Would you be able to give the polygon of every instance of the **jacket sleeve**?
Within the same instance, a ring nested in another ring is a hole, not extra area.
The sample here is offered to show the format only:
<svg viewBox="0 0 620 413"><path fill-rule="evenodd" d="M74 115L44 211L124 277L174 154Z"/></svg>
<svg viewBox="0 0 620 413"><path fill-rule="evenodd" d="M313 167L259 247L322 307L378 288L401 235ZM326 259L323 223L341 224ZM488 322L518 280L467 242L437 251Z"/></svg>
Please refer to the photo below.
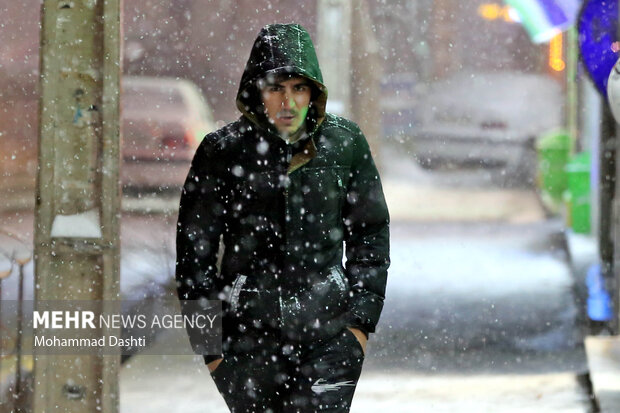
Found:
<svg viewBox="0 0 620 413"><path fill-rule="evenodd" d="M223 218L225 211L225 205L222 196L222 181L218 178L215 167L217 163L215 151L208 135L198 149L194 157L182 191L177 225L176 248L177 257L175 274L178 296L180 300L197 300L203 298L211 300L218 300L219 288L217 263L219 244L224 225ZM207 363L220 357L219 356L204 356ZM192 342L192 346L196 349L196 343Z"/></svg>
<svg viewBox="0 0 620 413"><path fill-rule="evenodd" d="M343 210L346 250L346 273L351 286L352 295L350 301L349 311L351 318L349 325L360 329L366 333L374 332L383 307L387 278L387 270L390 264L389 251L389 215L377 169L370 152L369 145L359 128L355 137L350 178Z"/></svg>

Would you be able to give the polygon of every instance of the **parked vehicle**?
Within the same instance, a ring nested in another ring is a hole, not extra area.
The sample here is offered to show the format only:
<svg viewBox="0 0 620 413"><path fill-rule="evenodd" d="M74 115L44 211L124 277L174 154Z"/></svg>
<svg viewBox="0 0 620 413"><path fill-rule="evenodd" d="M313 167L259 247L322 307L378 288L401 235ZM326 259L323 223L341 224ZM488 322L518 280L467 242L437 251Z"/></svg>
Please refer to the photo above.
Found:
<svg viewBox="0 0 620 413"><path fill-rule="evenodd" d="M491 168L497 168L507 175L514 174L532 177L535 169L536 155L534 148L536 138L543 133L561 125L562 109L562 93L560 85L550 77L543 75L517 72L479 73L465 73L461 72L449 78L433 83L423 92L419 93L416 99L418 125L411 129L411 138L406 140L419 163L426 167L438 167L447 165L457 168L471 166Z"/></svg>
<svg viewBox="0 0 620 413"><path fill-rule="evenodd" d="M416 89L418 87L418 80L416 74L412 73L399 73L389 75L382 80L381 87L381 113L382 135L390 139L401 140L403 136L408 136L413 127L417 126L416 111L417 107L416 103Z"/></svg>
<svg viewBox="0 0 620 413"><path fill-rule="evenodd" d="M151 190L162 191L179 189L185 180L193 154L204 136L215 129L212 112L202 95L200 89L192 82L182 79L139 76L124 76L122 83L122 93L121 98L123 135L121 180L124 190Z"/></svg>

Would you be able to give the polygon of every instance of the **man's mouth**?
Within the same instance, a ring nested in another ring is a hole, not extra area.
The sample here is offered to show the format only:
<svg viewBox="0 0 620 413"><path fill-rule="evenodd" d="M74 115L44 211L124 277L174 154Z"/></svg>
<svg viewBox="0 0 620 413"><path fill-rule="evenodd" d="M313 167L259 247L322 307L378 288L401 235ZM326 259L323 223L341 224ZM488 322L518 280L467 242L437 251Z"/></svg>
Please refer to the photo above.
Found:
<svg viewBox="0 0 620 413"><path fill-rule="evenodd" d="M277 117L280 122L287 123L291 123L296 119L297 115L297 114L289 112L284 113L280 112L282 113L278 113Z"/></svg>

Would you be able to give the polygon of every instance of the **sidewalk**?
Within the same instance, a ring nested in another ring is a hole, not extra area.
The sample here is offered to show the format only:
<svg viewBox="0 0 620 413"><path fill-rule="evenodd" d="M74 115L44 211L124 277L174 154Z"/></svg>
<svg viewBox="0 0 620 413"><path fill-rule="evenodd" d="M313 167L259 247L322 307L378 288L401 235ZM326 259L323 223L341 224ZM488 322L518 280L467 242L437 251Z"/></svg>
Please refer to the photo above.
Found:
<svg viewBox="0 0 620 413"><path fill-rule="evenodd" d="M533 190L523 189L471 188L442 187L432 183L420 184L413 183L402 180L386 179L383 184L384 192L392 221L458 222L479 222L500 221L514 223L527 223L545 220L545 212Z"/></svg>
<svg viewBox="0 0 620 413"><path fill-rule="evenodd" d="M362 372L350 413L392 412L397 413L422 412L444 413L465 412L519 413L524 412L549 413L583 413L586 402L571 372L544 374L472 374L427 373L368 365ZM228 410L200 356L160 356L138 355L131 358L121 369L119 386L120 392L120 413L131 413L139 411L175 413L224 413ZM371 340L368 349L371 359L377 356L372 354L377 343ZM163 338L154 347L163 345Z"/></svg>
<svg viewBox="0 0 620 413"><path fill-rule="evenodd" d="M585 340L585 345L591 382L593 389L593 395L598 403L601 413L616 413L620 411L620 336L588 336ZM572 269L577 283L583 283L582 288L585 288L585 281L586 273L590 265L598 262L598 253L595 238L587 235L575 234L571 231L567 231L566 234ZM583 312L587 311L584 304Z"/></svg>
<svg viewBox="0 0 620 413"><path fill-rule="evenodd" d="M594 393L599 405L601 413L616 413L620 411L620 337L616 336L606 337L599 336L586 338L586 349L591 379L593 385Z"/></svg>
<svg viewBox="0 0 620 413"><path fill-rule="evenodd" d="M445 187L430 182L414 183L400 179L388 179L383 182L384 192L389 209L392 221L460 222L499 221L515 223L528 223L545 219L545 212L541 206L534 191L526 189L472 188ZM178 213L179 195L157 196L146 194L140 197L125 195L122 199L122 211L141 214L174 214ZM0 191L2 202L0 206L0 216L3 212L12 213L19 212L28 214L34 212L34 189L8 190Z"/></svg>
<svg viewBox="0 0 620 413"><path fill-rule="evenodd" d="M362 372L350 413L392 412L396 413L425 412L441 413L468 412L517 413L525 412L548 413L582 413L584 401L580 397L573 374L559 373L548 375L481 375L477 376L436 374L431 375L412 372L376 371L366 369ZM137 356L121 370L120 386L120 413L131 413L141 411L175 413L224 413L228 411L201 359L188 356Z"/></svg>

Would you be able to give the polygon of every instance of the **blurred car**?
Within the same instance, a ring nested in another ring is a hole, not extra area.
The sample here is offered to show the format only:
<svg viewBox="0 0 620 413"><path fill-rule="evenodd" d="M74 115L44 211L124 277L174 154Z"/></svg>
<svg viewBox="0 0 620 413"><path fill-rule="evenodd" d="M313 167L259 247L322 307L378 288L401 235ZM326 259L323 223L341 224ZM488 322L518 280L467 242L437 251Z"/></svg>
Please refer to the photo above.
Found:
<svg viewBox="0 0 620 413"><path fill-rule="evenodd" d="M417 122L408 141L414 154L421 165L427 167L449 165L454 167L475 166L500 168L507 174L517 174L532 176L536 164L535 141L540 134L561 125L562 113L562 89L556 81L546 75L517 72L476 73L461 73L433 83L417 96Z"/></svg>
<svg viewBox="0 0 620 413"><path fill-rule="evenodd" d="M400 137L407 135L411 128L415 126L417 122L416 115L416 89L418 86L418 76L413 72L403 73L391 74L383 78L380 85L381 97L381 114L382 136L390 138L400 140Z"/></svg>
<svg viewBox="0 0 620 413"><path fill-rule="evenodd" d="M185 180L193 154L204 136L215 129L212 112L198 87L188 80L171 78L136 76L124 76L122 82L122 97L121 101L123 134L121 179L124 190L152 190L161 191L179 189Z"/></svg>

